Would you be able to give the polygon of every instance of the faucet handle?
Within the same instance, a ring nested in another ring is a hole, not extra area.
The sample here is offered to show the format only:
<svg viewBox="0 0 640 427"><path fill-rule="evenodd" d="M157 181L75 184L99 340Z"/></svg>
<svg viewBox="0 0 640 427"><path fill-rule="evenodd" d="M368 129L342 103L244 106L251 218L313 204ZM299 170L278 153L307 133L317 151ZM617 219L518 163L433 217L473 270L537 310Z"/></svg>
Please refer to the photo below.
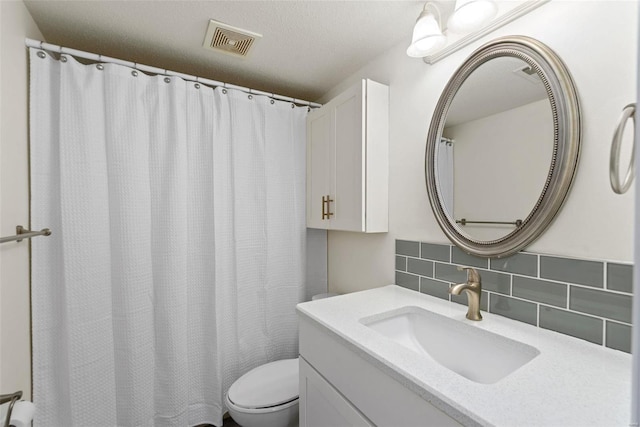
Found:
<svg viewBox="0 0 640 427"><path fill-rule="evenodd" d="M475 268L471 267L466 267L458 266L457 268L459 272L460 271L466 270L467 272L467 282L472 283L476 283L480 284L481 282L480 274Z"/></svg>

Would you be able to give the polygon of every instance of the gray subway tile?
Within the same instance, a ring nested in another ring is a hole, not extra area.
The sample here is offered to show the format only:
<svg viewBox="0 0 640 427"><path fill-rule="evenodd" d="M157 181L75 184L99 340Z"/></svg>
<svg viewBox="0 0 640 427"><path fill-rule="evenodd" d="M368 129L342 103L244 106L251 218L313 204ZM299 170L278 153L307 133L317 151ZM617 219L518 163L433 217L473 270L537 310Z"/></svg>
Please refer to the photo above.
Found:
<svg viewBox="0 0 640 427"><path fill-rule="evenodd" d="M602 320L580 314L540 305L540 318L539 327L551 330L582 339L598 344L602 344Z"/></svg>
<svg viewBox="0 0 640 427"><path fill-rule="evenodd" d="M446 245L425 243L421 243L421 258L423 258L437 261L450 262L450 255L451 245Z"/></svg>
<svg viewBox="0 0 640 427"><path fill-rule="evenodd" d="M466 271L458 271L455 265L439 263L435 262L435 278L452 283L461 283L466 281L467 277Z"/></svg>
<svg viewBox="0 0 640 427"><path fill-rule="evenodd" d="M537 306L533 303L519 300L497 294L492 294L490 298L490 312L496 314L527 323L535 326L537 323Z"/></svg>
<svg viewBox="0 0 640 427"><path fill-rule="evenodd" d="M409 258L407 262L407 271L412 273L417 274L428 277L433 277L433 263L434 262L420 259Z"/></svg>
<svg viewBox="0 0 640 427"><path fill-rule="evenodd" d="M567 306L567 285L559 283L536 279L518 276L514 276L512 294L518 297L539 302L564 308Z"/></svg>
<svg viewBox="0 0 640 427"><path fill-rule="evenodd" d="M629 353L631 353L631 334L632 328L630 326L608 321L606 321L606 346L611 348Z"/></svg>
<svg viewBox="0 0 640 427"><path fill-rule="evenodd" d="M420 278L420 292L426 294L430 295L447 300L449 295L448 292L449 284L444 282L439 281L427 278Z"/></svg>
<svg viewBox="0 0 640 427"><path fill-rule="evenodd" d="M607 263L607 289L625 292L632 293L633 289L633 265L629 265L612 263Z"/></svg>
<svg viewBox="0 0 640 427"><path fill-rule="evenodd" d="M396 255L395 260L395 270L403 271L407 271L407 258L403 256L400 256Z"/></svg>
<svg viewBox="0 0 640 427"><path fill-rule="evenodd" d="M420 257L419 256L420 247L418 242L412 241L400 240L396 240L396 254L416 257Z"/></svg>
<svg viewBox="0 0 640 427"><path fill-rule="evenodd" d="M486 270L479 272L481 277L482 289L489 291L501 293L506 295L510 295L510 290L511 276L507 274L494 272Z"/></svg>
<svg viewBox="0 0 640 427"><path fill-rule="evenodd" d="M457 303L468 306L468 297L464 294L459 295L451 295L451 301ZM480 309L483 311L488 311L488 304L489 294L483 291L481 296L480 305Z"/></svg>
<svg viewBox="0 0 640 427"><path fill-rule="evenodd" d="M399 286L407 288L412 290L419 291L419 276L404 273L396 271L395 275L396 283Z"/></svg>
<svg viewBox="0 0 640 427"><path fill-rule="evenodd" d="M452 263L459 264L465 266L469 266L483 268L488 268L488 258L479 257L467 254L457 247L452 247Z"/></svg>
<svg viewBox="0 0 640 427"><path fill-rule="evenodd" d="M538 270L538 255L521 253L517 253L505 258L495 259L491 259L490 264L492 270L495 270L524 275L536 277Z"/></svg>
<svg viewBox="0 0 640 427"><path fill-rule="evenodd" d="M540 256L540 277L548 279L567 282L589 286L603 288L603 275L604 267L602 262L563 258L558 257Z"/></svg>
<svg viewBox="0 0 640 427"><path fill-rule="evenodd" d="M632 301L632 297L628 295L624 295L611 292L585 288L575 286L571 286L570 293L570 309L628 323L631 323Z"/></svg>

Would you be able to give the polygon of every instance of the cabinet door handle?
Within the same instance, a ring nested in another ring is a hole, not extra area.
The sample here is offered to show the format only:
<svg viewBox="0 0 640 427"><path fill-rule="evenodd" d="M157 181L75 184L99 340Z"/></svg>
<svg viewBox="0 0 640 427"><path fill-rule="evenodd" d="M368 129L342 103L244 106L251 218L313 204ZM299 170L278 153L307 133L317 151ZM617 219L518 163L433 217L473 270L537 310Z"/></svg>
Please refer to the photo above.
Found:
<svg viewBox="0 0 640 427"><path fill-rule="evenodd" d="M331 212L330 203L335 201L332 199L331 199L329 195L327 195L325 200L326 204L326 218L329 219L331 219L329 218L335 214Z"/></svg>
<svg viewBox="0 0 640 427"><path fill-rule="evenodd" d="M322 196L322 214L321 218L322 220L326 219L326 210L325 212L326 201L325 196Z"/></svg>

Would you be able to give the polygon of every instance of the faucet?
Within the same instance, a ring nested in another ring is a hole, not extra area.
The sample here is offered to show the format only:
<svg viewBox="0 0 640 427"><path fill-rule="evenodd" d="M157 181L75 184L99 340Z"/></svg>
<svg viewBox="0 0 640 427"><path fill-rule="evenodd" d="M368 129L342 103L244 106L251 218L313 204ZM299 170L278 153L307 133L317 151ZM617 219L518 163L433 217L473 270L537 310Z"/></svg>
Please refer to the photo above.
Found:
<svg viewBox="0 0 640 427"><path fill-rule="evenodd" d="M448 292L453 295L460 295L463 290L466 293L468 298L468 310L466 316L467 319L477 321L483 320L480 311L481 287L481 280L480 275L477 270L471 267L461 267L457 267L459 271L466 270L467 272L467 282L455 285L449 288Z"/></svg>

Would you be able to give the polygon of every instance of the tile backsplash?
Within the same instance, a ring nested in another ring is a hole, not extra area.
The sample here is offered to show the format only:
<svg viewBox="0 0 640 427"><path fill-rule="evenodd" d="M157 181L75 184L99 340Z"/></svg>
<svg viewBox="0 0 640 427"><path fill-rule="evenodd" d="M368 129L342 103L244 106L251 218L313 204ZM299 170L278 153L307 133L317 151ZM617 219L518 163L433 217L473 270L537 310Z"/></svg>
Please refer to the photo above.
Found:
<svg viewBox="0 0 640 427"><path fill-rule="evenodd" d="M456 296L448 294L450 284L466 282L466 271L457 271L457 266L472 266L478 268L482 281L482 291L481 309L499 315L630 353L631 341L632 275L633 266L629 264L551 256L522 251L507 258L489 259L468 255L455 246L403 240L396 240L395 277L397 285L456 303L467 304L466 295Z"/></svg>

